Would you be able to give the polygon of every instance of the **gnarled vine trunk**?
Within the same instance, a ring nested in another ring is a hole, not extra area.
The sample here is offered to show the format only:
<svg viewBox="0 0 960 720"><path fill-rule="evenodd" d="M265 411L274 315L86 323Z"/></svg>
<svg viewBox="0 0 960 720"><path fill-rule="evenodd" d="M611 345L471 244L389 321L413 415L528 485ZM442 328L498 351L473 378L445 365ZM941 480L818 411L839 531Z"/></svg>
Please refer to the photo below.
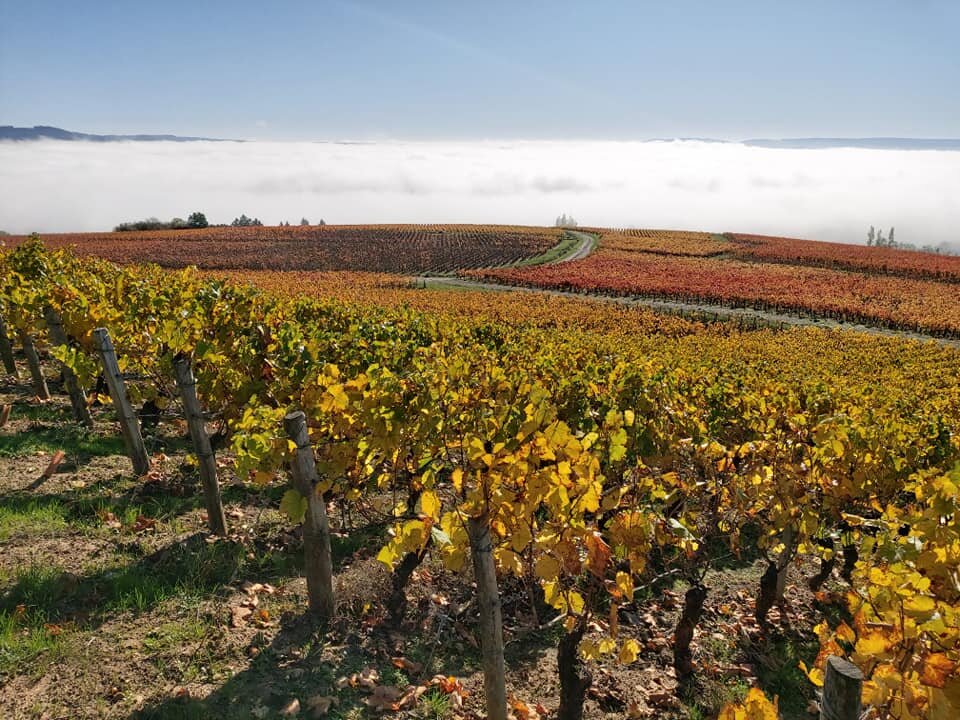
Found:
<svg viewBox="0 0 960 720"><path fill-rule="evenodd" d="M830 558L822 557L820 561L820 568L818 572L808 580L808 586L811 592L817 592L832 574L836 564L836 554L833 552L834 548L834 541L828 538L818 543L823 547L831 551Z"/></svg>
<svg viewBox="0 0 960 720"><path fill-rule="evenodd" d="M392 586L390 595L387 602L387 606L390 622L394 625L400 625L403 619L407 603L405 588L413 572L420 566L428 551L429 544L418 552L408 552L394 570L392 577Z"/></svg>
<svg viewBox="0 0 960 720"><path fill-rule="evenodd" d="M681 616L676 627L674 645L674 665L678 678L683 679L693 674L693 666L691 646L696 627L700 620L707 594L707 588L700 584L696 584L687 590L684 600L684 604Z"/></svg>
<svg viewBox="0 0 960 720"><path fill-rule="evenodd" d="M784 548L775 561L769 561L766 569L761 578L756 607L755 618L761 626L766 625L769 610L775 605L781 605L783 601L788 569L795 548L793 528L788 527L784 534L783 540Z"/></svg>
<svg viewBox="0 0 960 720"><path fill-rule="evenodd" d="M560 683L560 703L558 713L558 720L582 720L584 699L593 679L580 656L579 645L586 630L586 623L581 619L572 632L565 633L559 644L557 660Z"/></svg>
<svg viewBox="0 0 960 720"><path fill-rule="evenodd" d="M853 544L843 545L843 566L841 572L842 577L849 583L852 578L852 573L859 558L859 554L857 546Z"/></svg>

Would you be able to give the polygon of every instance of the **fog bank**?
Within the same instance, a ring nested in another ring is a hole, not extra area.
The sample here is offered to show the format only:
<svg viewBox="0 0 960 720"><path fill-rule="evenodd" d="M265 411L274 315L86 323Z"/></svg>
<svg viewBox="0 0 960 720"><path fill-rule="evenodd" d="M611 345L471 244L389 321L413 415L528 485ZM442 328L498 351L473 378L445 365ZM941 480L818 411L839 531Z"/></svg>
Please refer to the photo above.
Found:
<svg viewBox="0 0 960 720"><path fill-rule="evenodd" d="M897 241L918 244L960 243L960 152L849 149L787 150L701 142L584 142L580 141L316 143L111 142L0 142L0 229L11 233L108 230L120 222L154 216L167 220L201 210L211 222L229 222L241 212L270 224L324 219L327 223L446 222L549 224L561 213L573 214L582 225L652 227L775 234L864 243L868 226L895 227Z"/></svg>

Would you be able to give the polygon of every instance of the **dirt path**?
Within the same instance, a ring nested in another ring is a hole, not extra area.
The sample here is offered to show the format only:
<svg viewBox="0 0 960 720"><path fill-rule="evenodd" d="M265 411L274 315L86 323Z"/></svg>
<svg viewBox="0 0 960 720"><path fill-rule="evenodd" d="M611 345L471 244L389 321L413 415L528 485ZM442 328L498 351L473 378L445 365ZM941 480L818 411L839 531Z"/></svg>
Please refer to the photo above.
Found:
<svg viewBox="0 0 960 720"><path fill-rule="evenodd" d="M573 252L551 264L556 264L578 260L584 258L591 253L598 241L596 237L590 234L578 231L568 230L567 232L581 241Z"/></svg>
<svg viewBox="0 0 960 720"><path fill-rule="evenodd" d="M416 286L435 289L530 292L588 299L644 307L657 311L688 316L706 317L710 319L741 319L772 327L784 327L791 326L849 330L869 334L923 341L932 341L947 347L960 348L960 340L936 337L914 332L881 328L859 323L845 323L829 319L808 317L782 312L763 311L750 308L736 308L720 305L690 303L662 298L635 296L615 296L519 286L472 280L464 278L422 278L416 278ZM576 259L571 255L566 260Z"/></svg>

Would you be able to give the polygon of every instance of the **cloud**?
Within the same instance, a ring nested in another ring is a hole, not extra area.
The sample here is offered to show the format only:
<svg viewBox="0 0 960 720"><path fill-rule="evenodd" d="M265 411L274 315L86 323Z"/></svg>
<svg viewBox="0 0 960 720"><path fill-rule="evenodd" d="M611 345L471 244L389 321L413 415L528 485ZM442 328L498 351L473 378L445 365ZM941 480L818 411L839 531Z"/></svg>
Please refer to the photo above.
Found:
<svg viewBox="0 0 960 720"><path fill-rule="evenodd" d="M560 213L572 214L584 224L621 227L658 227L781 234L829 240L863 242L868 226L896 227L898 239L919 244L960 243L960 153L861 150L782 150L690 141L655 143L583 141L315 143L250 142L246 143L98 143L43 141L0 144L0 229L11 232L107 230L122 221L150 216L168 218L202 210L213 222L228 222L243 212L271 224L305 217L330 223L447 222L549 224Z"/></svg>

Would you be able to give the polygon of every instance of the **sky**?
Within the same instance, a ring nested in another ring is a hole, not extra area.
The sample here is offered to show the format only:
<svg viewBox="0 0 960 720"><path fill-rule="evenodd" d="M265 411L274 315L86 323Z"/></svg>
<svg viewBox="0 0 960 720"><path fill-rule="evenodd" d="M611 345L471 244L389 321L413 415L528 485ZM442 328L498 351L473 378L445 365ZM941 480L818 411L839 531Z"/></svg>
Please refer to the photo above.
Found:
<svg viewBox="0 0 960 720"><path fill-rule="evenodd" d="M333 140L634 139L690 136L724 138L823 136L957 137L960 133L960 50L957 46L960 4L954 0L813 0L785 2L766 0L634 1L492 0L470 3L445 0L361 1L170 0L163 2L0 0L0 124L50 125L92 133L158 133L269 140Z"/></svg>

